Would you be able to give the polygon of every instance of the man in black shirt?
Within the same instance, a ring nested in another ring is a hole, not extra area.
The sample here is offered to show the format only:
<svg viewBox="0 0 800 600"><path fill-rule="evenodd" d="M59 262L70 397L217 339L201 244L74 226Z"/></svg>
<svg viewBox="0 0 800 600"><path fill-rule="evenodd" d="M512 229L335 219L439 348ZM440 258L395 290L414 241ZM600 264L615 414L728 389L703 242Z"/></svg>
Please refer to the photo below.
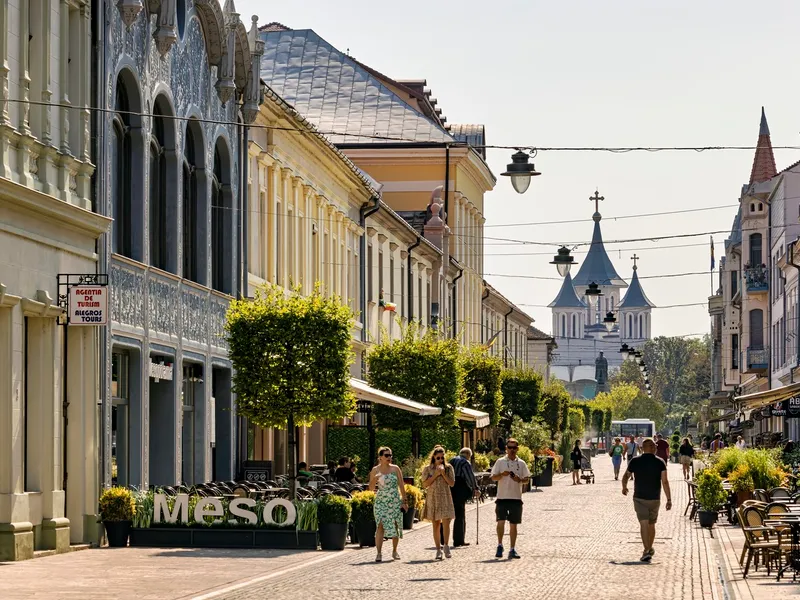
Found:
<svg viewBox="0 0 800 600"><path fill-rule="evenodd" d="M667 473L667 467L664 461L655 455L656 445L652 439L648 438L642 442L641 455L630 460L622 481L622 495L628 495L627 483L634 473L634 507L640 526L640 532L644 550L641 561L650 562L655 552L653 547L655 536L655 527L660 506L661 489L662 485L667 499L665 510L671 510L671 493Z"/></svg>

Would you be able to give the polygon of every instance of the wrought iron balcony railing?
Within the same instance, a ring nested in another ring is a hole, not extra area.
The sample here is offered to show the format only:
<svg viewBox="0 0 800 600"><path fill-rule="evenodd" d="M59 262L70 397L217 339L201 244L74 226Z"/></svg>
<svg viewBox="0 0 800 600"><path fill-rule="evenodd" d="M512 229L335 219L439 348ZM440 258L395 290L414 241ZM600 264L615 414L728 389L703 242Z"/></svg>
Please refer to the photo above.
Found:
<svg viewBox="0 0 800 600"><path fill-rule="evenodd" d="M766 266L759 266L755 267L745 268L744 275L747 292L753 292L766 291L769 289L768 278L768 270Z"/></svg>

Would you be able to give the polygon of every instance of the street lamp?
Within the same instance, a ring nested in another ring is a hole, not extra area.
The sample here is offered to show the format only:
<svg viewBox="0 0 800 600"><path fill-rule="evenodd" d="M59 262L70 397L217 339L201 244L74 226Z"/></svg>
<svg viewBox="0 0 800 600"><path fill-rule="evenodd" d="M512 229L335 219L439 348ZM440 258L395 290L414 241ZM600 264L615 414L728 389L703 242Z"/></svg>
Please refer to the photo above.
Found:
<svg viewBox="0 0 800 600"><path fill-rule="evenodd" d="M603 295L598 286L595 282L591 282L586 290L584 294L590 309L592 309L601 296Z"/></svg>
<svg viewBox="0 0 800 600"><path fill-rule="evenodd" d="M632 347L631 349L627 344L628 343L623 343L619 351L621 357L623 361L627 361L632 351Z"/></svg>
<svg viewBox="0 0 800 600"><path fill-rule="evenodd" d="M640 372L644 373L647 369L645 361L642 360L639 364L639 366Z"/></svg>
<svg viewBox="0 0 800 600"><path fill-rule="evenodd" d="M520 194L523 194L529 187L532 176L537 176L542 173L535 171L535 166L529 162L529 153L518 151L512 155L512 163L507 165L507 171L500 175L510 177L513 188Z"/></svg>
<svg viewBox="0 0 800 600"><path fill-rule="evenodd" d="M577 263L571 255L568 247L562 246L558 251L558 253L550 263L557 266L558 273L561 277L565 277L570 271L571 266Z"/></svg>
<svg viewBox="0 0 800 600"><path fill-rule="evenodd" d="M614 316L613 312L608 312L603 320L603 323L608 333L611 333L617 321Z"/></svg>

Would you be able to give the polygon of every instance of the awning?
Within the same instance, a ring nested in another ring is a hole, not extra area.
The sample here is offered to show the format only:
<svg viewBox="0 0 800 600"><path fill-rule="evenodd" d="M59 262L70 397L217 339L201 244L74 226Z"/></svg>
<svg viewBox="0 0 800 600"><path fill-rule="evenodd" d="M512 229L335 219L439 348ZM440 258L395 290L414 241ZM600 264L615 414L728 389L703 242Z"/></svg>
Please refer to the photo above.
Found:
<svg viewBox="0 0 800 600"><path fill-rule="evenodd" d="M455 412L458 420L475 422L475 428L482 428L490 425L490 414L477 410L464 407L457 407Z"/></svg>
<svg viewBox="0 0 800 600"><path fill-rule="evenodd" d="M786 386L740 396L734 398L735 401L743 403L745 409L754 409L770 405L788 398L800 391L800 383L794 383Z"/></svg>
<svg viewBox="0 0 800 600"><path fill-rule="evenodd" d="M377 389L370 386L365 382L355 378L350 378L350 388L358 399L414 413L420 416L435 416L441 414L441 408L431 406L403 398Z"/></svg>
<svg viewBox="0 0 800 600"><path fill-rule="evenodd" d="M708 423L712 423L730 421L736 416L736 412L729 412L721 416L712 418L708 420Z"/></svg>

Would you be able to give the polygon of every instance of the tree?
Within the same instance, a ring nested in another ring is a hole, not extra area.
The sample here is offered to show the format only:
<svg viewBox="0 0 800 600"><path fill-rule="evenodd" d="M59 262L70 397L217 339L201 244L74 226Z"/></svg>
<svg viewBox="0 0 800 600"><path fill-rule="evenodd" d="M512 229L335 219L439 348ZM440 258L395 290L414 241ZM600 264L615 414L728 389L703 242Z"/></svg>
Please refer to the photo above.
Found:
<svg viewBox="0 0 800 600"><path fill-rule="evenodd" d="M627 418L646 418L654 421L657 429L663 425L665 413L663 404L654 398L648 397L645 393L640 393L634 400L629 409Z"/></svg>
<svg viewBox="0 0 800 600"><path fill-rule="evenodd" d="M441 408L443 413L437 417L420 417L408 412L384 406L375 406L376 421L380 426L395 429L411 429L417 433L423 425L451 429L456 425L455 411L463 396L464 370L457 339L443 337L440 333L430 329L424 334L420 334L418 325L412 323L405 328L400 338L393 340L386 339L372 348L367 356L367 377L369 384L378 389L424 404Z"/></svg>
<svg viewBox="0 0 800 600"><path fill-rule="evenodd" d="M530 368L523 367L512 369L507 369L503 371L501 388L502 392L503 404L501 424L505 431L509 431L514 416L520 417L523 421L528 422L539 412L543 388L543 380L539 373Z"/></svg>
<svg viewBox="0 0 800 600"><path fill-rule="evenodd" d="M296 473L295 427L326 419L337 420L353 414L356 400L350 389L350 366L353 361L351 338L353 319L349 308L336 297L325 297L317 288L308 296L302 296L297 288L287 295L282 287L266 286L256 291L255 300L235 300L230 304L226 321L230 357L234 371L233 384L238 414L259 427L287 429L289 448L289 475L293 484Z"/></svg>
<svg viewBox="0 0 800 600"><path fill-rule="evenodd" d="M627 419L630 408L634 400L643 391L634 384L621 382L613 385L610 392L602 392L596 396L595 402L611 409L615 418L622 420ZM610 431L610 426L605 429Z"/></svg>
<svg viewBox="0 0 800 600"><path fill-rule="evenodd" d="M605 416L604 414L604 410L600 408L594 408L592 411L592 415L591 426L599 440L600 435L603 430L604 420Z"/></svg>
<svg viewBox="0 0 800 600"><path fill-rule="evenodd" d="M568 413L568 428L567 432L572 440L582 438L585 431L586 425L584 415L584 411L579 408L574 407L570 407Z"/></svg>
<svg viewBox="0 0 800 600"><path fill-rule="evenodd" d="M550 430L551 439L555 440L557 435L561 430L562 408L564 401L569 402L571 397L566 389L560 381L554 379L543 389L540 415L545 425Z"/></svg>
<svg viewBox="0 0 800 600"><path fill-rule="evenodd" d="M475 346L462 350L461 358L464 375L464 384L465 406L486 412L490 415L492 425L498 425L503 403L502 382L503 363L500 358L488 354L487 350L479 346Z"/></svg>
<svg viewBox="0 0 800 600"><path fill-rule="evenodd" d="M539 452L549 447L551 441L548 433L548 429L541 419L535 417L529 422L525 422L519 417L514 416L510 430L512 436L521 444L528 447L535 453Z"/></svg>

